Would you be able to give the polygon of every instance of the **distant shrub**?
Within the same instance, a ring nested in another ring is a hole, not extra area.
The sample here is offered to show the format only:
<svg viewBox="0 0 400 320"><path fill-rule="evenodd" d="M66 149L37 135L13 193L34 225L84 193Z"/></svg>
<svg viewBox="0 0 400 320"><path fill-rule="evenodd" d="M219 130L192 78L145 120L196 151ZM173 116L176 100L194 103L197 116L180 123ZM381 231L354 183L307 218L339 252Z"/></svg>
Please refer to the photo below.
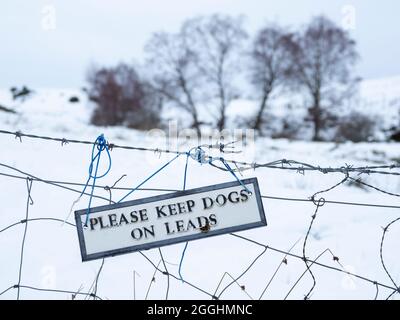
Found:
<svg viewBox="0 0 400 320"><path fill-rule="evenodd" d="M160 103L158 100L158 96L154 94L147 82L141 79L134 68L125 64L119 64L117 67L93 69L89 71L87 92L89 99L95 103L96 107L92 115L91 121L93 125L110 126L122 125L141 130L145 130L159 127L160 123Z"/></svg>
<svg viewBox="0 0 400 320"><path fill-rule="evenodd" d="M69 98L69 102L72 103L77 103L81 100L76 96L72 96Z"/></svg>
<svg viewBox="0 0 400 320"><path fill-rule="evenodd" d="M400 131L396 131L390 135L389 139L392 140L399 142L400 142Z"/></svg>
<svg viewBox="0 0 400 320"><path fill-rule="evenodd" d="M291 140L298 139L299 137L299 133L301 129L301 124L293 119L291 118L284 118L283 117L282 122L280 129L276 131L272 134L272 138L277 139L287 139Z"/></svg>
<svg viewBox="0 0 400 320"><path fill-rule="evenodd" d="M353 111L347 116L340 119L339 120L336 131L335 140L339 142L349 141L356 142L371 141L374 136L376 124L376 120L369 116L362 113Z"/></svg>
<svg viewBox="0 0 400 320"><path fill-rule="evenodd" d="M16 87L14 87L10 88L11 93L13 98L13 100L19 100L25 101L33 92L34 91L25 86L24 86L20 89L19 89Z"/></svg>

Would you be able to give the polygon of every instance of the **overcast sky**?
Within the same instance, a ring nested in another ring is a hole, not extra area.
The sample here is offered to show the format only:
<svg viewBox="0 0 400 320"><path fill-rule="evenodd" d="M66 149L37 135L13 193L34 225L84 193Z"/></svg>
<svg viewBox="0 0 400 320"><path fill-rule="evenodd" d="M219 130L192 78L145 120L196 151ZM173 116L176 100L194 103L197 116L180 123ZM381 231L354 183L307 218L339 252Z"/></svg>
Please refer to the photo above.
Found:
<svg viewBox="0 0 400 320"><path fill-rule="evenodd" d="M339 24L351 29L351 34L358 44L358 49L362 59L359 64L358 71L363 78L375 78L400 75L400 17L400 1L396 0L332 0L328 1L312 0L143 0L83 0L55 1L35 0L0 0L0 87L26 84L32 87L81 87L85 80L85 71L91 62L110 65L122 61L141 61L143 56L143 45L153 31L176 31L184 19L201 14L221 13L234 15L243 14L247 16L246 25L249 32L254 32L266 22L276 22L294 27L298 27L305 23L314 15L325 14ZM355 20L352 13L354 8Z"/></svg>

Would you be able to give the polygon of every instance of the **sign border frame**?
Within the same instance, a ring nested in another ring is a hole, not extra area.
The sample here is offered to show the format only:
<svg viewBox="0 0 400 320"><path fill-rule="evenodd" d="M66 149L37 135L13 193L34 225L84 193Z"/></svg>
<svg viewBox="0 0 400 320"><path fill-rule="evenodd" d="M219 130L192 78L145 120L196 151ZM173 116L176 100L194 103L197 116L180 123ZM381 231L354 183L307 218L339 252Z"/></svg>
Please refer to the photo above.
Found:
<svg viewBox="0 0 400 320"><path fill-rule="evenodd" d="M240 225L216 230L205 233L200 232L197 234L184 236L171 239L157 241L149 243L99 252L91 254L87 254L83 230L83 225L80 216L87 214L87 209L78 210L74 212L81 254L82 262L125 254L130 252L134 252L156 248L188 241L201 239L228 233L247 230L267 225L263 204L257 178L247 178L240 181L244 184L253 184L258 208L260 216L260 221ZM89 214L92 213L104 211L112 207L112 209L132 206L137 205L184 196L201 193L201 192L218 190L242 185L237 181L229 182L180 191L123 202L113 204L94 207L89 209Z"/></svg>

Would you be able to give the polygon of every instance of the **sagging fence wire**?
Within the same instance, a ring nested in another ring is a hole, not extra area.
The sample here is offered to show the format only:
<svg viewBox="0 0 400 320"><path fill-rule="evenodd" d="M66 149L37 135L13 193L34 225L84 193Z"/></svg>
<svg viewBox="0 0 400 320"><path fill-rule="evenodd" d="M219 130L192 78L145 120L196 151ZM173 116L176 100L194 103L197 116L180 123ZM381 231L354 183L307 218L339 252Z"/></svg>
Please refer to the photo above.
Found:
<svg viewBox="0 0 400 320"><path fill-rule="evenodd" d="M400 168L399 164L394 164L375 166L362 166L356 167L347 165L340 167L322 167L293 160L283 159L263 164L240 162L219 158L223 166L215 164L212 157L202 154L202 161L206 161L216 169L232 173L250 169L288 169L303 174L307 171L316 171L324 174L333 173L342 173L345 177L332 187L317 192L309 198L305 199L262 195L263 198L280 201L301 202L312 202L315 206L315 210L304 238L302 249L302 255L292 254L292 249L298 242L286 250L279 249L238 234L230 234L236 238L254 244L262 248L261 252L255 256L239 275L235 277L226 271L219 282L215 292L210 292L183 278L180 271L178 275L171 273L166 265L170 263L165 260L162 252L159 248L160 261L156 264L144 252L138 252L154 269L154 274L150 282L146 296L147 299L155 274L159 273L167 278L167 284L165 298L169 299L170 283L171 278L195 289L212 299L221 299L222 295L234 284L238 285L251 300L252 298L245 285L240 285L239 281L257 262L263 255L270 251L284 255L282 260L260 295L259 300L263 297L282 265L288 264L288 259L293 258L303 261L306 267L285 297L286 299L304 276L308 273L312 281L310 288L304 295L304 299L309 299L316 287L318 280L311 269L317 266L332 271L346 274L371 284L374 288L374 299L378 298L379 288L388 289L391 293L385 299L391 299L396 293L400 293L400 289L386 265L383 252L386 234L391 226L400 220L400 217L392 220L383 230L380 246L380 258L382 266L392 284L386 284L375 280L371 277L365 276L346 270L340 262L338 256L334 255L331 249L327 248L314 259L307 257L308 240L319 209L327 203L339 205L371 207L389 209L399 209L400 206L372 203L349 202L332 200L327 200L323 197L316 198L322 193L326 193L350 180L387 195L399 197L400 195L366 183L358 177L352 177L351 174L361 175L365 174L400 175L395 169ZM23 279L23 263L24 251L29 222L45 222L64 223L69 226L75 227L74 223L51 217L29 218L29 207L33 205L33 201L31 193L33 183L39 182L68 191L78 193L82 196L97 198L112 203L117 203L112 198L112 190L124 190L130 193L136 190L162 192L169 192L180 191L175 189L151 188L143 188L141 183L135 189L116 186L127 175L123 175L111 186L93 184L90 193L76 189L74 187L84 187L88 185L76 182L60 181L44 179L10 165L0 163L0 167L16 172L13 174L0 171L0 176L17 180L24 180L27 185L27 202L25 219L18 221L7 226L1 226L0 234L20 224L25 225L23 239L21 246L19 270L17 283L0 292L1 296L13 289L17 290L17 299L19 299L21 289L27 289L50 292L71 294L72 300L81 295L85 298L102 299L97 293L98 284L106 259L102 259L101 263L91 286L87 292L82 292L82 287L77 291L40 288L25 285ZM0 133L13 135L22 142L22 137L61 142L62 146L71 143L80 143L95 146L96 142L92 142L81 140L72 140L33 135L0 130ZM164 152L178 155L185 155L189 158L190 153L167 150L114 145L107 142L107 148L111 150L119 148L140 151ZM333 261L337 266L328 265L317 261L326 253L330 253ZM110 194L107 198L99 195L94 191L103 189ZM220 289L224 277L229 277L232 281ZM219 151L224 152L224 144L218 143ZM184 184L185 189L186 179L187 163L186 161ZM235 168L230 167L227 163L233 163Z"/></svg>

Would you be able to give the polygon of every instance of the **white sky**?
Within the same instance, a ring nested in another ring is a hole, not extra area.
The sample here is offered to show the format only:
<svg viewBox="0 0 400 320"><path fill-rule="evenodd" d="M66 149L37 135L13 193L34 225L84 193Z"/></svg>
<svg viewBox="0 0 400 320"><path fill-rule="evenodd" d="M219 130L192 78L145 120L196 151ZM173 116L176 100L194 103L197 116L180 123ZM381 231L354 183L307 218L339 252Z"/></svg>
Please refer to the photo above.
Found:
<svg viewBox="0 0 400 320"><path fill-rule="evenodd" d="M249 31L255 31L267 21L273 21L296 27L308 22L311 16L323 13L338 23L342 25L344 5L352 5L355 10L355 29L350 32L358 43L358 49L362 58L359 64L359 74L364 78L375 78L400 75L400 24L399 20L400 8L400 1L396 0L332 0L328 1L308 0L186 0L107 0L62 1L28 0L0 0L0 88L26 84L32 87L76 87L84 85L86 69L91 62L108 65L123 61L141 61L143 54L143 46L151 33L160 30L175 31L186 18L201 14L219 13L236 15L243 14L247 16L246 24ZM52 21L45 18L49 16L49 8L55 8L55 29L47 30L46 26L52 26Z"/></svg>

